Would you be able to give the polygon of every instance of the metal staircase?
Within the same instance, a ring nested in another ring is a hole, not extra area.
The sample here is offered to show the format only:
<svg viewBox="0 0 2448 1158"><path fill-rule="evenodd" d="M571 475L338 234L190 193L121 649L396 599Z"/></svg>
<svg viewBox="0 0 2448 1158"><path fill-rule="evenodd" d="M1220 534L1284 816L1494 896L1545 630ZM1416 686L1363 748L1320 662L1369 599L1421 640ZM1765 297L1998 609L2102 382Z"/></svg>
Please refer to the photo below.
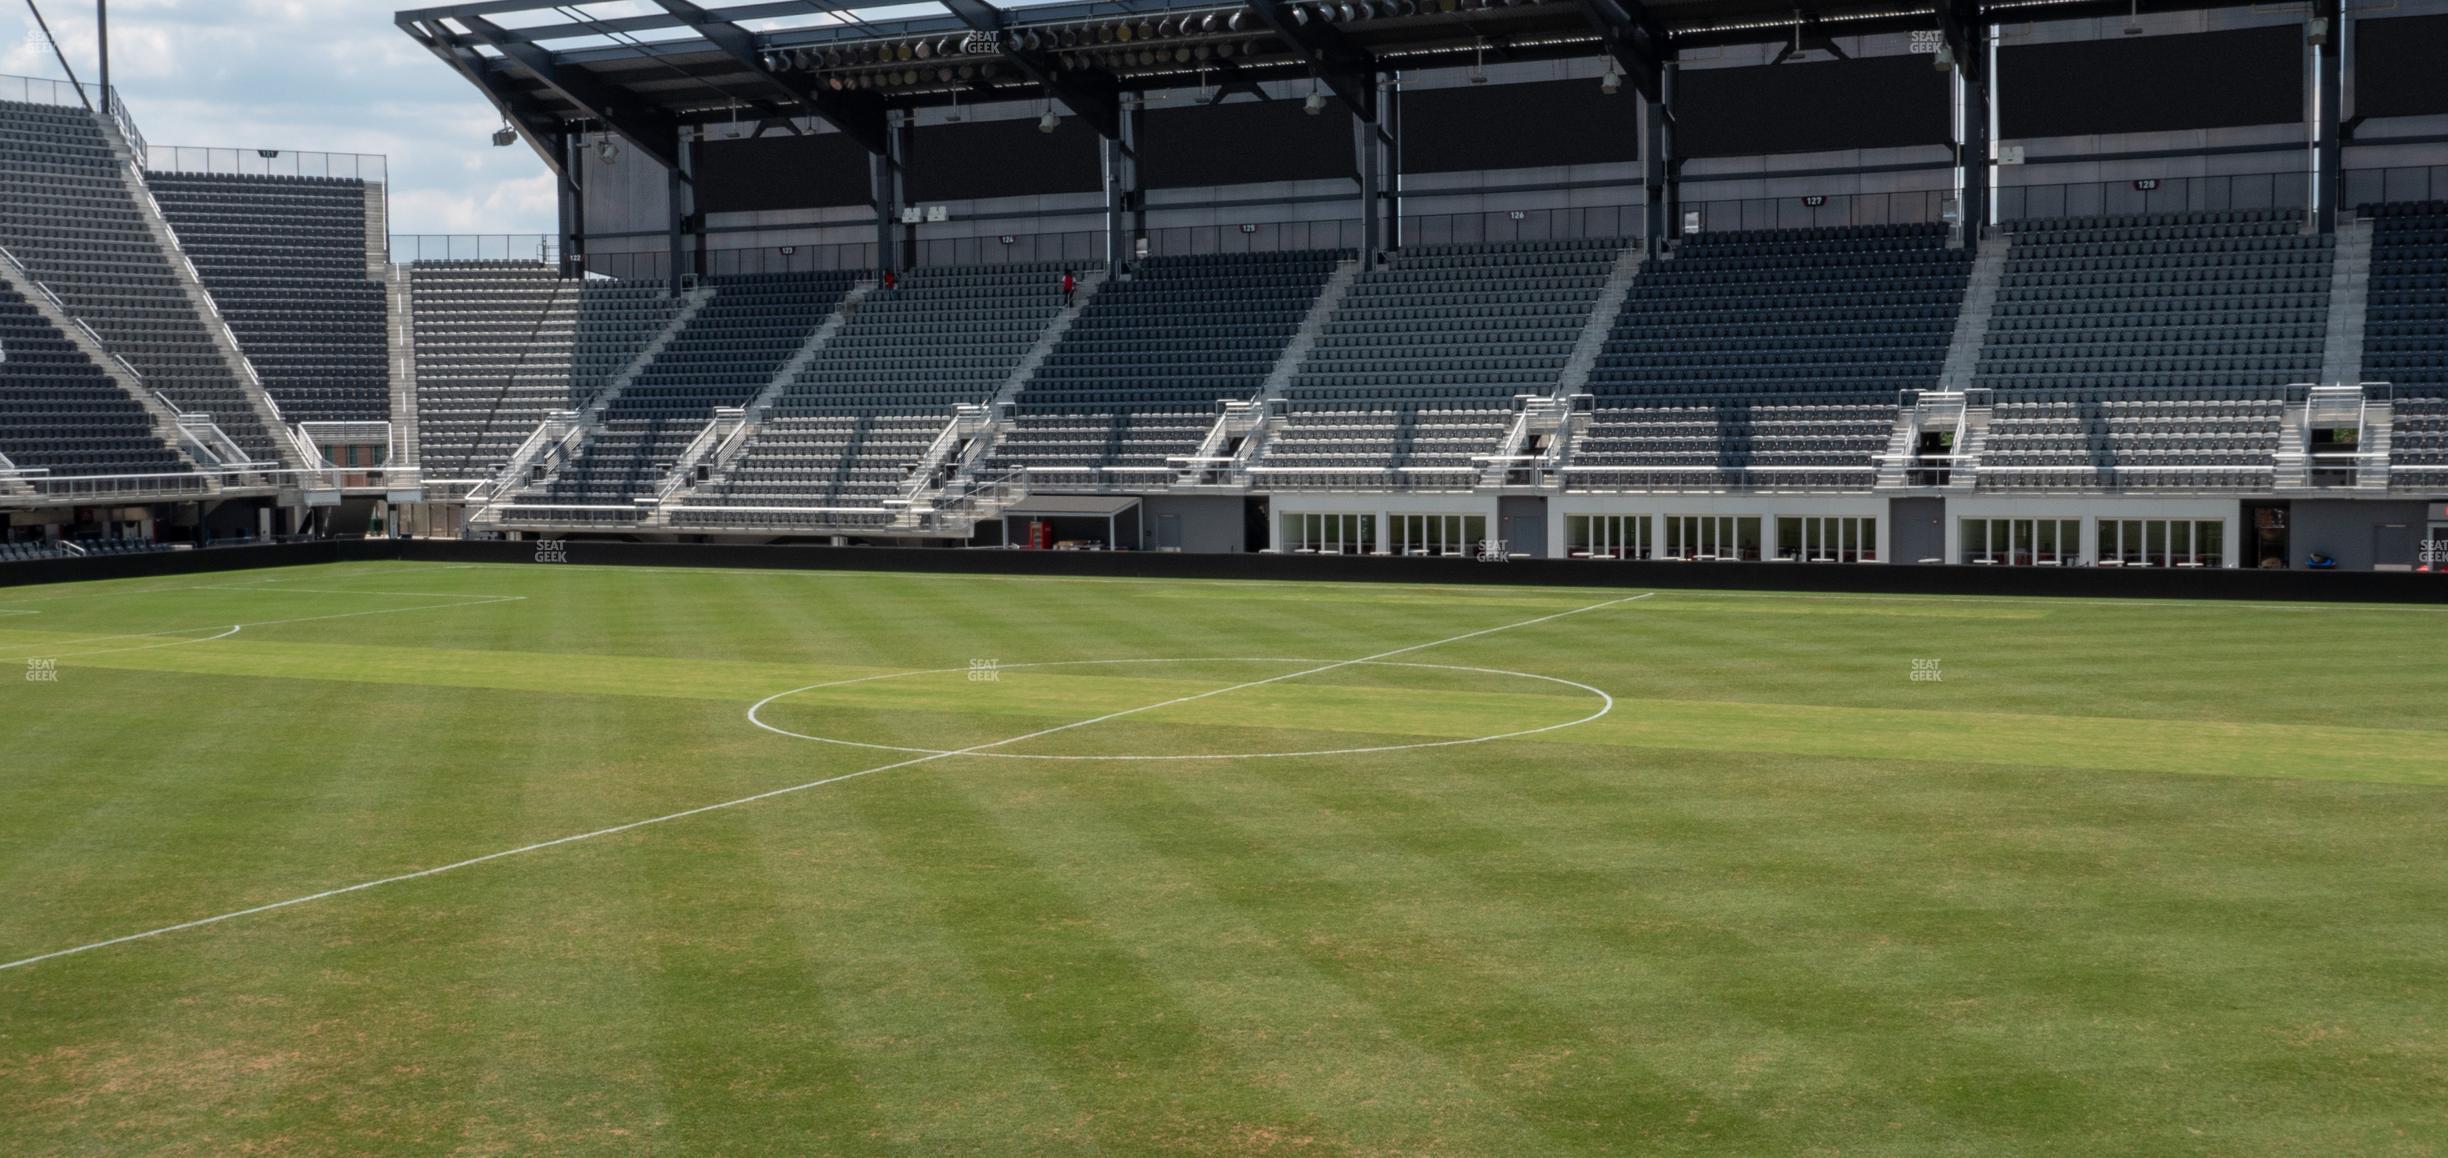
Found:
<svg viewBox="0 0 2448 1158"><path fill-rule="evenodd" d="M1920 391L1899 403L1897 419L1886 451L1879 457L1876 489L1887 490L1943 487L1952 490L1969 490L1973 487L1986 437L1992 405L1986 389ZM1924 456L1920 451L1922 437L1931 433L1943 434L1950 450L1942 456Z"/></svg>
<svg viewBox="0 0 2448 1158"><path fill-rule="evenodd" d="M1232 468L1236 461L1244 461L1239 452L1263 426L1266 408L1261 401L1236 400L1225 402L1221 413L1195 452L1186 458L1169 460L1168 465L1180 468L1173 485L1177 487L1217 486L1238 486L1246 483L1246 476L1235 477Z"/></svg>
<svg viewBox="0 0 2448 1158"><path fill-rule="evenodd" d="M366 259L366 275L369 280L384 281L392 267L389 252L387 201L387 188L382 182L364 182L364 210Z"/></svg>
<svg viewBox="0 0 2448 1158"><path fill-rule="evenodd" d="M1339 262L1308 313L1256 394L1255 400L1264 403L1279 399L1320 339L1326 326L1337 311L1361 271L1360 263L1354 260Z"/></svg>
<svg viewBox="0 0 2448 1158"><path fill-rule="evenodd" d="M1941 389L1960 392L1972 385L1999 291L2008 254L2013 243L2011 235L2000 234L1994 237L1984 238L1969 275L1965 298L1959 310L1956 326L1940 376Z"/></svg>
<svg viewBox="0 0 2448 1158"><path fill-rule="evenodd" d="M549 486L565 465L582 455L609 408L652 364L715 297L715 289L699 285L686 293L680 309L616 376L577 410L550 410L501 471L469 492L468 501L484 504L470 516L470 522L500 523L502 505L515 502L521 492Z"/></svg>
<svg viewBox="0 0 2448 1158"><path fill-rule="evenodd" d="M1550 470L1560 462L1564 444L1571 435L1572 401L1562 397L1520 396L1517 400L1517 412L1497 450L1485 459L1478 484L1482 488L1542 485Z"/></svg>
<svg viewBox="0 0 2448 1158"><path fill-rule="evenodd" d="M1247 488L1249 464L1262 452L1268 435L1283 425L1281 397L1307 358L1363 268L1358 260L1339 261L1300 325L1251 400L1227 403L1194 455L1178 463L1183 469L1175 485Z"/></svg>
<svg viewBox="0 0 2448 1158"><path fill-rule="evenodd" d="M2385 382L2304 386L2304 401L2283 410L2278 448L2275 454L2274 486L2279 490L2351 488L2357 490L2385 490L2388 485L2393 405ZM2320 431L2350 432L2327 443L2340 449L2316 449L2315 435Z"/></svg>
<svg viewBox="0 0 2448 1158"><path fill-rule="evenodd" d="M414 344L414 307L407 274L403 267L384 264L379 278L384 284L387 303L387 350L390 369L391 402L389 412L397 439L398 465L412 467L421 465L416 363Z"/></svg>
<svg viewBox="0 0 2448 1158"><path fill-rule="evenodd" d="M1554 398L1563 399L1585 392L1590 377L1628 297L1636 283L1646 255L1641 247L1633 246L1620 253L1560 375Z"/></svg>
<svg viewBox="0 0 2448 1158"><path fill-rule="evenodd" d="M942 490L964 490L978 483L977 473L1006 435L1011 408L1034 375L1070 330L1110 275L1106 270L1094 270L1080 277L1071 302L1050 321L1044 332L1007 375L993 396L981 407L983 423L960 435L964 417L956 412L938 438L939 444L946 436L967 439L958 443L959 452L933 464L929 470L913 472L913 484L905 494L905 501L923 504L927 495Z"/></svg>
<svg viewBox="0 0 2448 1158"><path fill-rule="evenodd" d="M65 302L31 273L9 250L0 246L0 283L6 285L127 395L145 408L155 436L187 457L194 464L208 470L224 469L223 460L195 444L183 422L188 417L166 398L155 392L133 365L109 350L98 334L81 319L69 313Z"/></svg>
<svg viewBox="0 0 2448 1158"><path fill-rule="evenodd" d="M2361 380L2372 249L2372 222L2361 219L2341 219L2337 229L2321 381L2333 383L2353 383Z"/></svg>
<svg viewBox="0 0 2448 1158"><path fill-rule="evenodd" d="M681 307L668 322L595 397L580 407L581 421L590 431L600 423L605 412L664 352L714 298L716 290L709 286L699 286L689 290L683 299Z"/></svg>
<svg viewBox="0 0 2448 1158"><path fill-rule="evenodd" d="M655 492L657 510L644 519L652 524L669 524L669 515L662 509L682 503L696 488L723 480L742 449L761 431L781 397L838 335L878 283L871 278L855 283L824 321L802 343L747 403L737 408L717 408L707 426L680 455Z"/></svg>
<svg viewBox="0 0 2448 1158"><path fill-rule="evenodd" d="M261 378L246 355L144 179L141 162L116 121L106 115L96 114L117 163L116 169L155 244L166 257L180 289L198 315L220 359L236 382L265 430L276 433L273 442L285 459L279 465L298 471L312 471L321 465L315 456L302 452L291 427L263 386Z"/></svg>
<svg viewBox="0 0 2448 1158"><path fill-rule="evenodd" d="M1976 488L1993 410L1986 391L1966 391L1968 396L1955 444L1955 458L1948 477L1948 486L1952 491L1969 492Z"/></svg>

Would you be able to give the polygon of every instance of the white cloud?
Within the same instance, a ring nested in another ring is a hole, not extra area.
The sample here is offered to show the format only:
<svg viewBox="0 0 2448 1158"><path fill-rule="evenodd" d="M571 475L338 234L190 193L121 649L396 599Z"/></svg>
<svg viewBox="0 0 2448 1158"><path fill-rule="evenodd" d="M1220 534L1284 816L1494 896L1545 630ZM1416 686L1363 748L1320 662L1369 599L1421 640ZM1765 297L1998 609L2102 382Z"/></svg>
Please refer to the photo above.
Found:
<svg viewBox="0 0 2448 1158"><path fill-rule="evenodd" d="M394 233L550 233L556 230L556 206L549 172L528 148L494 149L488 139L500 121L483 96L393 26L389 0L114 0L111 6L112 80L150 143L157 145L381 154L387 157ZM60 66L22 7L0 7L0 74L61 78ZM90 5L44 7L72 67L88 84L96 80L97 38ZM0 100L17 96L15 84L0 80Z"/></svg>

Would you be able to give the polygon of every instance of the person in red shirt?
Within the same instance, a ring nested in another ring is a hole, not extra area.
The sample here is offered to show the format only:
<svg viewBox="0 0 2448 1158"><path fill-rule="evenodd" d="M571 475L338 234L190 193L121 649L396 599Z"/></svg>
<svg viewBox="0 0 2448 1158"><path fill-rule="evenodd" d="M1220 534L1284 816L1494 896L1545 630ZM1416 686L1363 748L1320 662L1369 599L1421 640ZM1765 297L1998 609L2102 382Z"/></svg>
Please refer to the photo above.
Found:
<svg viewBox="0 0 2448 1158"><path fill-rule="evenodd" d="M1061 280L1061 287L1064 303L1066 307L1074 304L1077 285L1075 272L1071 270L1065 270Z"/></svg>
<svg viewBox="0 0 2448 1158"><path fill-rule="evenodd" d="M889 291L897 288L897 273L889 269L883 272L882 285L885 290Z"/></svg>

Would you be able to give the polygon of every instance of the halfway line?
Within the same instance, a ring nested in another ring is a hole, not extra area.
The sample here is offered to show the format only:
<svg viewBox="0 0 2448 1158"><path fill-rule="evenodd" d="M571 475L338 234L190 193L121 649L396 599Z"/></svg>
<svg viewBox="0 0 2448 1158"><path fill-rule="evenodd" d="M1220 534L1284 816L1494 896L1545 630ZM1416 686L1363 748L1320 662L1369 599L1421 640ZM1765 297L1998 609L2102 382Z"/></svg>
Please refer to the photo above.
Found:
<svg viewBox="0 0 2448 1158"><path fill-rule="evenodd" d="M1646 593L1441 639L1159 702L956 750L928 754L857 771L477 856L438 866L364 882L2 963L0 972L51 960L389 885L429 877L506 858L621 833L750 804L859 778L995 749L1146 712L1406 654L1510 630L1532 626L1648 598L1652 593ZM842 683L862 682L882 677L867 676Z"/></svg>

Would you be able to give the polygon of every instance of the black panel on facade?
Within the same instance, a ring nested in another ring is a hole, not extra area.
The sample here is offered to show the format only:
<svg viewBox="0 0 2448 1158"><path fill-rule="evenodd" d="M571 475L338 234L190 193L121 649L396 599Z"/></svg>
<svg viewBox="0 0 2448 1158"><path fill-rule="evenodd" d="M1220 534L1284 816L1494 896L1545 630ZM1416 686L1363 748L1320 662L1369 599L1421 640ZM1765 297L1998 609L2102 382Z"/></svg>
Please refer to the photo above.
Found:
<svg viewBox="0 0 2448 1158"><path fill-rule="evenodd" d="M1637 161L1640 102L1628 84L1614 96L1603 93L1596 79L1406 91L1400 97L1404 172L1451 172Z"/></svg>
<svg viewBox="0 0 2448 1158"><path fill-rule="evenodd" d="M2355 102L2351 107L2358 116L2382 117L2448 113L2448 41L2448 15L2359 20L2355 22L2354 62Z"/></svg>
<svg viewBox="0 0 2448 1158"><path fill-rule="evenodd" d="M2257 29L2004 47L1999 50L2000 136L2007 139L2185 130L2294 122L2303 119L2303 28L2292 24Z"/></svg>
<svg viewBox="0 0 2448 1158"><path fill-rule="evenodd" d="M912 132L906 167L906 193L913 203L1101 191L1103 182L1097 133L1080 118L1063 116L1053 134L1040 132L1036 118L966 122L922 127Z"/></svg>
<svg viewBox="0 0 2448 1158"><path fill-rule="evenodd" d="M1685 156L1730 156L1945 144L1951 135L1951 96L1948 76L1935 70L1928 55L1911 55L1721 69L1685 68L1678 73L1675 100L1677 152Z"/></svg>
<svg viewBox="0 0 2448 1158"><path fill-rule="evenodd" d="M695 175L697 204L702 212L741 212L870 204L869 154L847 135L829 133L798 136L783 134L743 140L708 140L699 146Z"/></svg>
<svg viewBox="0 0 2448 1158"><path fill-rule="evenodd" d="M1211 106L1155 109L1146 114L1144 139L1140 143L1142 184L1151 189L1356 177L1352 116L1342 105L1330 102L1320 115L1308 116L1299 100L1239 101Z"/></svg>

